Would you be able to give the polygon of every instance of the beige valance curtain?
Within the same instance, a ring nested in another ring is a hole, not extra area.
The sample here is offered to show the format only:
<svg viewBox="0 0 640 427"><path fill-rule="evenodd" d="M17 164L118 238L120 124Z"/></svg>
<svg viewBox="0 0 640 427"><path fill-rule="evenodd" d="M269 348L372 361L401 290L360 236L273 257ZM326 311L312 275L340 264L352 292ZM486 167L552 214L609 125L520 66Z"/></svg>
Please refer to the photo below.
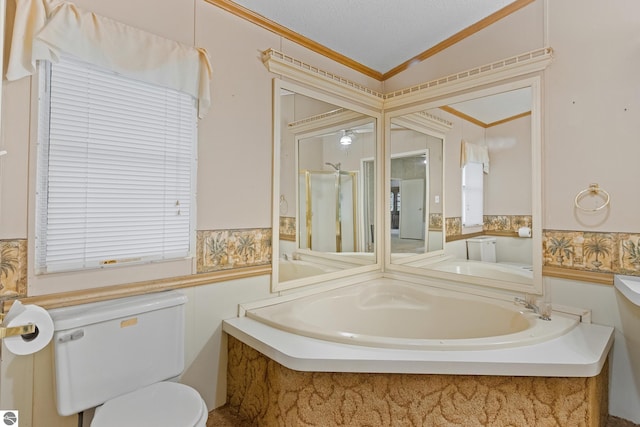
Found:
<svg viewBox="0 0 640 427"><path fill-rule="evenodd" d="M16 0L16 14L6 77L11 81L36 73L36 60L56 61L61 51L90 63L110 69L125 76L182 91L191 95L199 100L199 117L203 118L211 104L210 93L211 67L206 51L176 42L83 10L71 3L54 0Z"/></svg>
<svg viewBox="0 0 640 427"><path fill-rule="evenodd" d="M482 163L483 167L483 172L488 175L489 172L489 157L488 148L482 145L470 143L462 139L461 141L460 167L464 167L468 163Z"/></svg>

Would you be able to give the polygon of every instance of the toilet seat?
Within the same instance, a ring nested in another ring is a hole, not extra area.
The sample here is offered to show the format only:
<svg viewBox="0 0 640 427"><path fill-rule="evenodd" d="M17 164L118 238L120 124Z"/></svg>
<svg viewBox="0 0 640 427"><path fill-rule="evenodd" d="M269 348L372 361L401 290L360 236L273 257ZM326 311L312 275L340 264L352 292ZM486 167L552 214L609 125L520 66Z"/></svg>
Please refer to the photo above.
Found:
<svg viewBox="0 0 640 427"><path fill-rule="evenodd" d="M208 414L206 405L196 390L188 386L172 382L159 382L112 399L96 409L91 427L205 427Z"/></svg>

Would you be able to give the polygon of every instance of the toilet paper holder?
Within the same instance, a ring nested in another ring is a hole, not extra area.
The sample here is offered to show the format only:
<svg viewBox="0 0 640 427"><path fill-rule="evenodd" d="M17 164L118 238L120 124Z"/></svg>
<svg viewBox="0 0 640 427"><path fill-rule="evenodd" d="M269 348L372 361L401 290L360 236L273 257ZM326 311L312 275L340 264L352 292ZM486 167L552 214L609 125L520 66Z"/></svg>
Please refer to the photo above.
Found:
<svg viewBox="0 0 640 427"><path fill-rule="evenodd" d="M23 325L11 327L0 326L0 339L13 336L22 335L28 335L37 333L35 324L27 324ZM5 313L0 313L0 324L4 322ZM26 336L25 339L29 339Z"/></svg>

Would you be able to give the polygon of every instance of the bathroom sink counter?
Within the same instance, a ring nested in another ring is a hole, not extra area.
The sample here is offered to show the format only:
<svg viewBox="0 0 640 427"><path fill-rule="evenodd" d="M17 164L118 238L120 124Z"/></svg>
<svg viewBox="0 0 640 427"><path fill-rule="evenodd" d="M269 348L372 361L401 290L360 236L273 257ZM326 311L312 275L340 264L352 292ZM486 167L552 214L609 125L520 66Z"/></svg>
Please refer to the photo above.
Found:
<svg viewBox="0 0 640 427"><path fill-rule="evenodd" d="M615 288L619 290L626 298L636 305L640 306L640 277L634 276L619 275L615 275L614 282Z"/></svg>

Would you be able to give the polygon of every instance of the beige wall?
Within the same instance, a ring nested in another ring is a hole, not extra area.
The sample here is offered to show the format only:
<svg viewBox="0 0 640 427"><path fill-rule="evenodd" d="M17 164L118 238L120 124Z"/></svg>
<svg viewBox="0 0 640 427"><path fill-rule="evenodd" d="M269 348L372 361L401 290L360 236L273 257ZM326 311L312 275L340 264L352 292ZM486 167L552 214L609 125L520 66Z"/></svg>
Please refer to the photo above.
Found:
<svg viewBox="0 0 640 427"><path fill-rule="evenodd" d="M544 229L639 232L638 211L640 207L637 188L632 182L640 154L640 145L636 143L640 130L640 99L638 95L640 58L637 46L637 32L640 27L640 3L632 0L618 0L605 3L594 1L549 1L549 43L555 50L555 59L545 75L544 114L545 127L544 176ZM593 308L594 322L616 326L616 339L613 355L610 412L640 424L640 344L637 339L640 334L640 309L632 306L612 288L549 278L547 284L551 291L553 301ZM612 195L611 208L598 215L586 215L575 211L572 203L576 193L593 182L598 183Z"/></svg>
<svg viewBox="0 0 640 427"><path fill-rule="evenodd" d="M560 1L538 0L505 19L385 82L385 91L401 88L548 45L554 49L554 59L543 75L543 229L625 232L639 232L638 210L640 205L634 180L640 153L640 144L635 143L640 132L640 99L638 95L640 60L637 47L637 32L640 27L640 3L633 0L615 0L607 3L594 0L568 0ZM612 414L640 423L640 371L634 366L640 366L640 310L629 304L612 287L561 279L545 278L545 286L554 303L592 308L594 322L616 326L616 340L613 354L610 410ZM576 194L595 181L611 194L611 207L601 213L587 215L575 211L573 203ZM447 213L451 202L447 199Z"/></svg>
<svg viewBox="0 0 640 427"><path fill-rule="evenodd" d="M490 173L485 176L485 215L532 215L532 195L531 128L531 117L527 116L522 118L487 128L485 132L485 144L489 147L490 165Z"/></svg>
<svg viewBox="0 0 640 427"><path fill-rule="evenodd" d="M485 142L485 133L482 127L446 112L436 109L432 113L447 120L453 124L450 130L446 133L445 138L444 155L445 159L445 175L444 179L445 187L445 217L462 217L462 196L461 192L462 184L462 176L460 166L460 152L461 142L463 139L468 142L483 145Z"/></svg>
<svg viewBox="0 0 640 427"><path fill-rule="evenodd" d="M389 79L384 82L384 93L389 92L472 68L476 66L489 63L536 49L544 45L544 9L542 0L538 0L519 11L476 34L422 62L414 64L407 70Z"/></svg>
<svg viewBox="0 0 640 427"><path fill-rule="evenodd" d="M445 213L447 217L460 217L462 213L461 188L460 147L462 138L467 142L489 146L490 172L484 175L484 188L485 194L484 215L532 215L531 194L531 120L528 116L491 127L485 128L444 111L436 109L429 112L453 123L452 127L445 135L445 182L446 206Z"/></svg>
<svg viewBox="0 0 640 427"><path fill-rule="evenodd" d="M640 144L635 143L640 132L640 97L638 93L638 70L640 66L638 51L637 32L640 22L640 4L632 0L616 0L605 4L595 1L576 1L549 2L549 42L555 51L555 59L546 76L545 99L546 114L545 187L545 227L559 229L587 229L607 231L638 231L638 192L633 180L640 153ZM611 208L607 216L578 215L566 201L572 199L577 192L593 182L598 183L610 193L612 198ZM580 9L580 19L576 19L575 12Z"/></svg>
<svg viewBox="0 0 640 427"><path fill-rule="evenodd" d="M213 106L206 118L199 122L197 228L203 230L216 229L271 228L272 79L276 76L267 71L260 58L260 51L274 48L374 89L381 89L381 84L285 40L200 0L122 0L92 2L79 0L74 3L89 10L184 43L206 48L210 55L213 68L212 94ZM211 410L225 401L226 357L220 320L235 316L240 302L264 298L269 295L270 277L264 276L188 289L186 345L187 349L187 364L182 381L197 388ZM3 81L1 148L10 152L0 162L0 239L28 238L30 153L33 99L31 80L26 78L13 82ZM52 385L51 354L48 348L33 356L15 357L3 347L0 368L0 408L19 409L22 426L49 427L77 425L74 417L60 418L55 411ZM80 280L75 274L68 274L64 284L53 286L43 284L28 291L42 294L94 287L96 282ZM120 272L109 278L114 284L133 281L130 274ZM14 1L8 1L8 25L14 12Z"/></svg>

